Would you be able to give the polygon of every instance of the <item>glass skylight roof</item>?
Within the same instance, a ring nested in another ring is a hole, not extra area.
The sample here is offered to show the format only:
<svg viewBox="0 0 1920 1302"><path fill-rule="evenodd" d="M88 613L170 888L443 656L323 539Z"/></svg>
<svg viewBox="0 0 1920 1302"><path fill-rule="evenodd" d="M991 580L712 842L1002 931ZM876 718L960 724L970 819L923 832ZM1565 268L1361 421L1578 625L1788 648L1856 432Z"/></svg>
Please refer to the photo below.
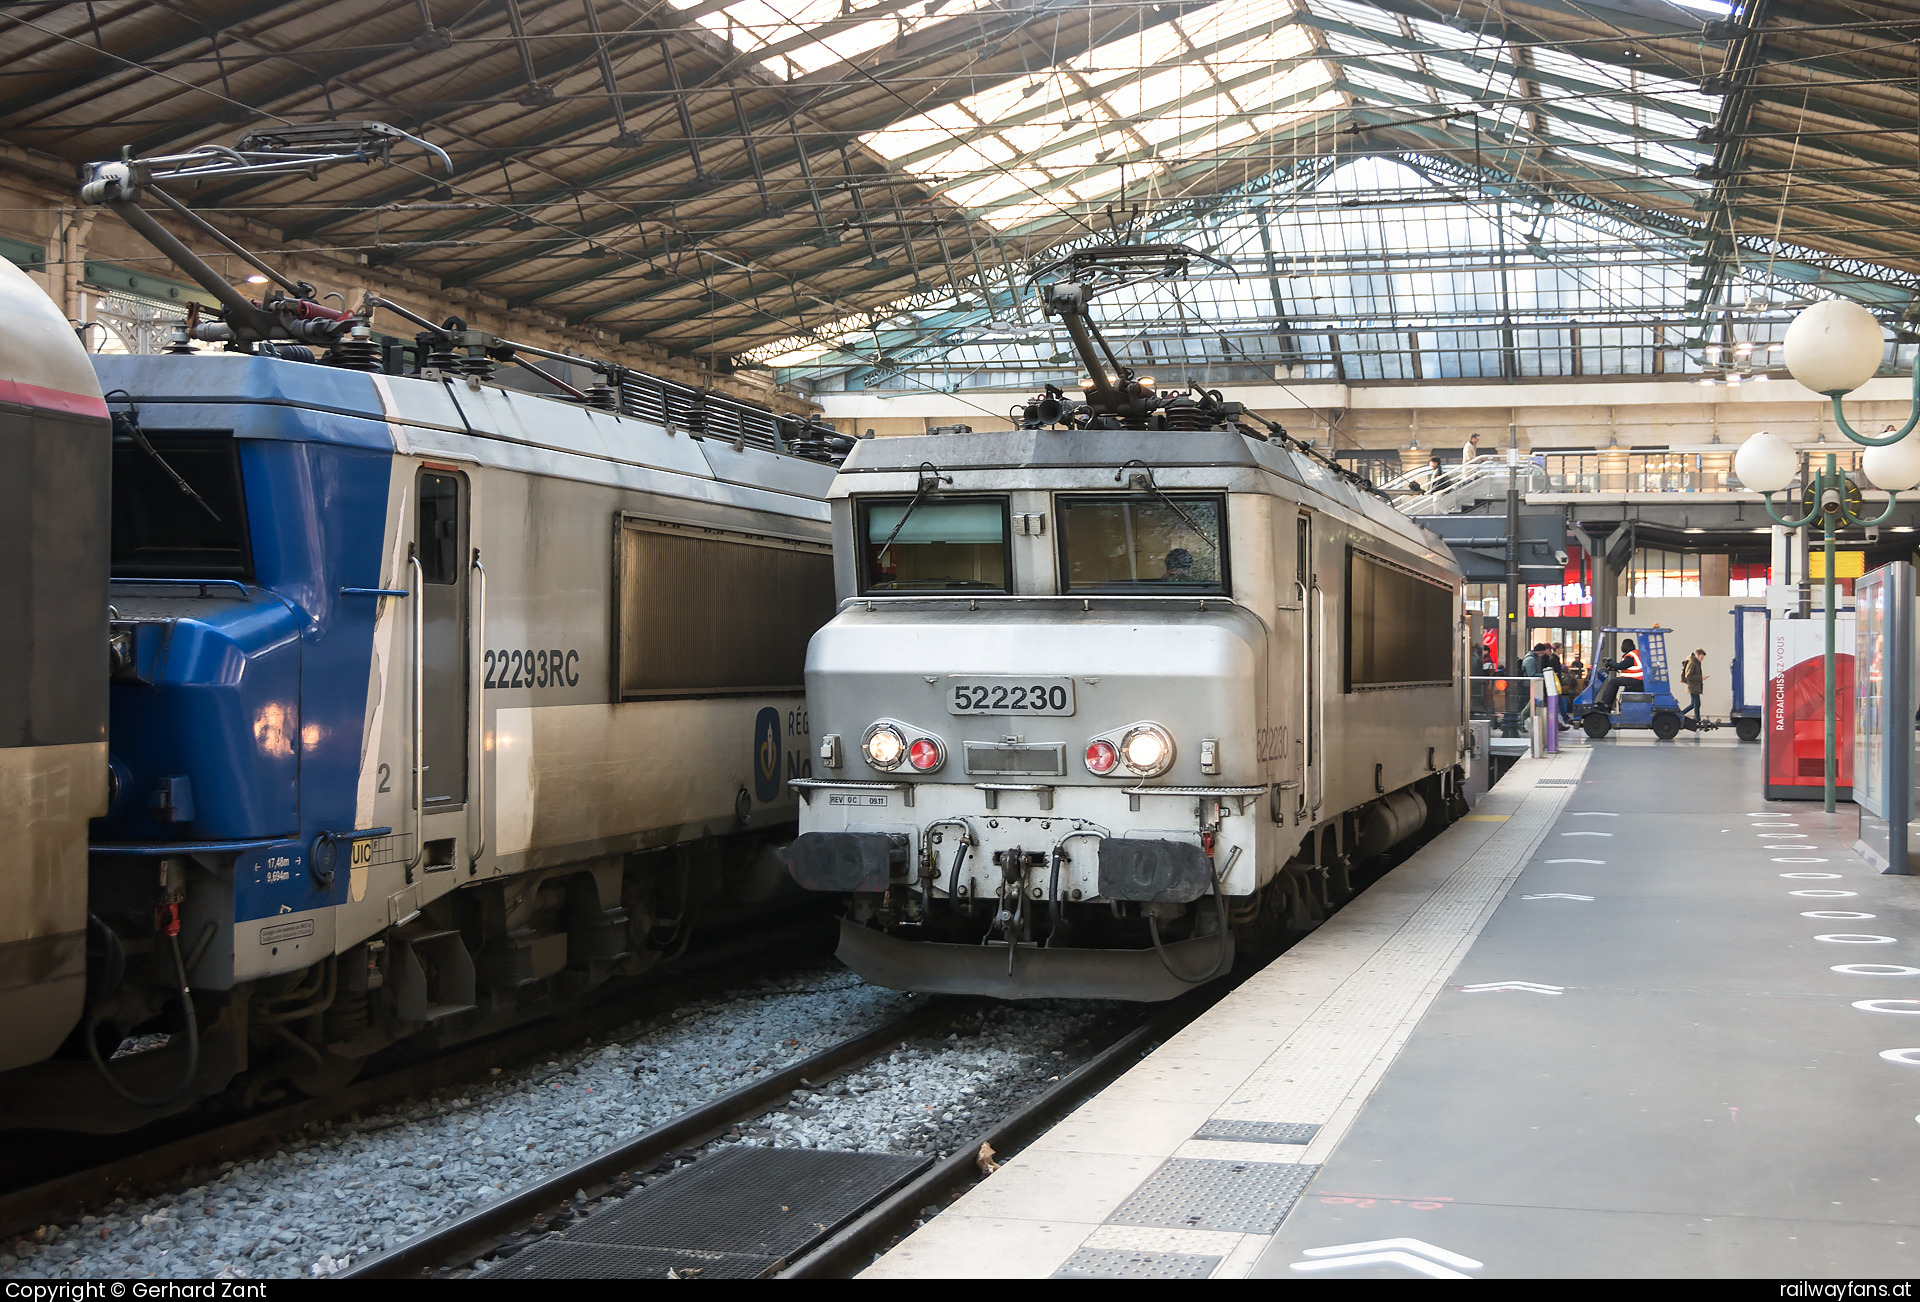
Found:
<svg viewBox="0 0 1920 1302"><path fill-rule="evenodd" d="M1152 189L1179 165L1208 160L1257 140L1280 125L1340 107L1332 69L1313 54L1313 39L1291 0L1224 0L1203 10L1096 47L1028 77L931 110L864 137L864 145L917 176L941 179L941 193L1001 230L1032 224L1047 225L1130 186Z"/></svg>
<svg viewBox="0 0 1920 1302"><path fill-rule="evenodd" d="M1246 357L1313 349L1285 342L1305 325L1363 374L1407 350L1407 327L1433 332L1432 374L1477 374L1486 361L1475 322L1582 314L1596 322L1676 315L1687 298L1688 265L1663 236L1659 252L1560 212L1523 221L1512 191L1482 188L1474 173L1589 186L1683 212L1712 184L1694 173L1713 153L1697 136L1718 114L1720 98L1635 65L1632 50L1542 42L1395 13L1360 0L1223 0L1167 20L1145 10L1145 28L866 133L860 143L991 230L1025 240L1084 237L1116 199L1143 205L1139 237L1184 239L1234 259L1242 277L1208 276L1176 288L1144 288L1102 306L1114 329L1177 356L1194 347L1218 363L1246 335ZM1047 324L1008 297L922 286L896 305L759 350L760 360L803 369L852 354L886 357L905 343L915 355L965 359L978 368L1046 371L1065 359ZM940 6L844 0L673 0L780 74L818 71L912 30L986 7L992 0L959 0ZM1212 194L1220 209L1197 225L1186 203ZM1551 349L1534 357L1541 373L1562 373ZM1401 200L1381 197L1399 188L1423 193ZM1635 346L1661 347L1651 332Z"/></svg>

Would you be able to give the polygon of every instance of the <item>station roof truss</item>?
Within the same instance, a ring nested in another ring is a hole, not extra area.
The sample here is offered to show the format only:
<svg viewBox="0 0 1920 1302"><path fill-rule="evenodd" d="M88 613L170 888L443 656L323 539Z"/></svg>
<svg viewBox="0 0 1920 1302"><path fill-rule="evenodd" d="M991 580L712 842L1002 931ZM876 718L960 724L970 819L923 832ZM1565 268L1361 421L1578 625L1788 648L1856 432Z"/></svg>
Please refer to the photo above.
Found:
<svg viewBox="0 0 1920 1302"><path fill-rule="evenodd" d="M1031 270L1069 246L1138 239L1191 242L1234 268L1102 300L1111 331L1173 368L1378 378L1715 370L1741 345L1766 350L1795 303L1834 292L1859 298L1903 330L1920 322L1920 21L1907 5L1836 0L972 0L95 0L0 8L0 138L71 162L224 143L262 123L379 119L434 140L455 158L450 181L409 166L210 185L180 196L212 219L248 217L309 245L418 272L628 339L830 386L1009 383L1072 370L1063 342L1033 302Z"/></svg>

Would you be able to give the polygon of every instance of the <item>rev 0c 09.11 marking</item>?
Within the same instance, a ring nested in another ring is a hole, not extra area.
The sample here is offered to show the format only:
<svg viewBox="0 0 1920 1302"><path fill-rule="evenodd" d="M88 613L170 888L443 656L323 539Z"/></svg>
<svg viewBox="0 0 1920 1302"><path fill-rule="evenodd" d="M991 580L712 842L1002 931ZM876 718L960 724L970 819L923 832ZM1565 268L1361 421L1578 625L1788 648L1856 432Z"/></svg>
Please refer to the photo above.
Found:
<svg viewBox="0 0 1920 1302"><path fill-rule="evenodd" d="M538 649L487 650L483 657L484 684L485 689L540 688L578 685L580 655L576 649Z"/></svg>

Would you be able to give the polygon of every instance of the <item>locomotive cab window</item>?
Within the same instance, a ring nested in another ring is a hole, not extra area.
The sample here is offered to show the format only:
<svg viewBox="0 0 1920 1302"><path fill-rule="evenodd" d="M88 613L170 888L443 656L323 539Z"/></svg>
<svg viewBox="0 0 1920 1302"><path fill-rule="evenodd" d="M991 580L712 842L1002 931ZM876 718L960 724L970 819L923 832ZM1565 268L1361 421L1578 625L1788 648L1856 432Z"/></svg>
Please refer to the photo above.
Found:
<svg viewBox="0 0 1920 1302"><path fill-rule="evenodd" d="M1007 506L1006 499L922 500L860 501L856 520L862 592L885 593L952 590L1010 592Z"/></svg>
<svg viewBox="0 0 1920 1302"><path fill-rule="evenodd" d="M1165 497L1134 494L1121 497L1059 498L1057 507L1064 591L1185 595L1228 594L1224 499L1218 495L1171 494Z"/></svg>
<svg viewBox="0 0 1920 1302"><path fill-rule="evenodd" d="M1456 599L1453 587L1350 547L1347 559L1346 691L1450 683L1453 672L1453 640Z"/></svg>
<svg viewBox="0 0 1920 1302"><path fill-rule="evenodd" d="M460 500L460 478L453 474L424 471L419 476L418 550L425 582L442 586L457 583L461 571L459 504Z"/></svg>
<svg viewBox="0 0 1920 1302"><path fill-rule="evenodd" d="M111 549L112 574L136 578L253 578L240 455L235 440L228 433L143 431L138 434L117 425L113 442Z"/></svg>

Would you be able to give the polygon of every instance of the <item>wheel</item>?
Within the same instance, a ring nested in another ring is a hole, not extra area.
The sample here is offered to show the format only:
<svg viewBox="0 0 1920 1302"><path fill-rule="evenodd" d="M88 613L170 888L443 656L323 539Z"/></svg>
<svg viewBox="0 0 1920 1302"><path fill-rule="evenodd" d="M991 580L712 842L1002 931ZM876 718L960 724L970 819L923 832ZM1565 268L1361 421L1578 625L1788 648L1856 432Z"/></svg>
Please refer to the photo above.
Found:
<svg viewBox="0 0 1920 1302"><path fill-rule="evenodd" d="M1602 739L1608 735L1612 728L1610 716L1605 713L1596 711L1583 716L1582 726L1590 739Z"/></svg>
<svg viewBox="0 0 1920 1302"><path fill-rule="evenodd" d="M1735 720L1735 728L1738 739L1744 742L1758 741L1762 728L1762 721L1759 717L1743 716Z"/></svg>
<svg viewBox="0 0 1920 1302"><path fill-rule="evenodd" d="M1653 715L1651 722L1651 729L1660 740L1672 740L1682 728L1683 722L1677 714L1670 712L1660 712Z"/></svg>
<svg viewBox="0 0 1920 1302"><path fill-rule="evenodd" d="M365 1057L341 1058L329 1052L324 1054L320 1066L303 1068L287 1075L286 1080L295 1089L311 1098L320 1098L344 1088L351 1083L365 1064Z"/></svg>

